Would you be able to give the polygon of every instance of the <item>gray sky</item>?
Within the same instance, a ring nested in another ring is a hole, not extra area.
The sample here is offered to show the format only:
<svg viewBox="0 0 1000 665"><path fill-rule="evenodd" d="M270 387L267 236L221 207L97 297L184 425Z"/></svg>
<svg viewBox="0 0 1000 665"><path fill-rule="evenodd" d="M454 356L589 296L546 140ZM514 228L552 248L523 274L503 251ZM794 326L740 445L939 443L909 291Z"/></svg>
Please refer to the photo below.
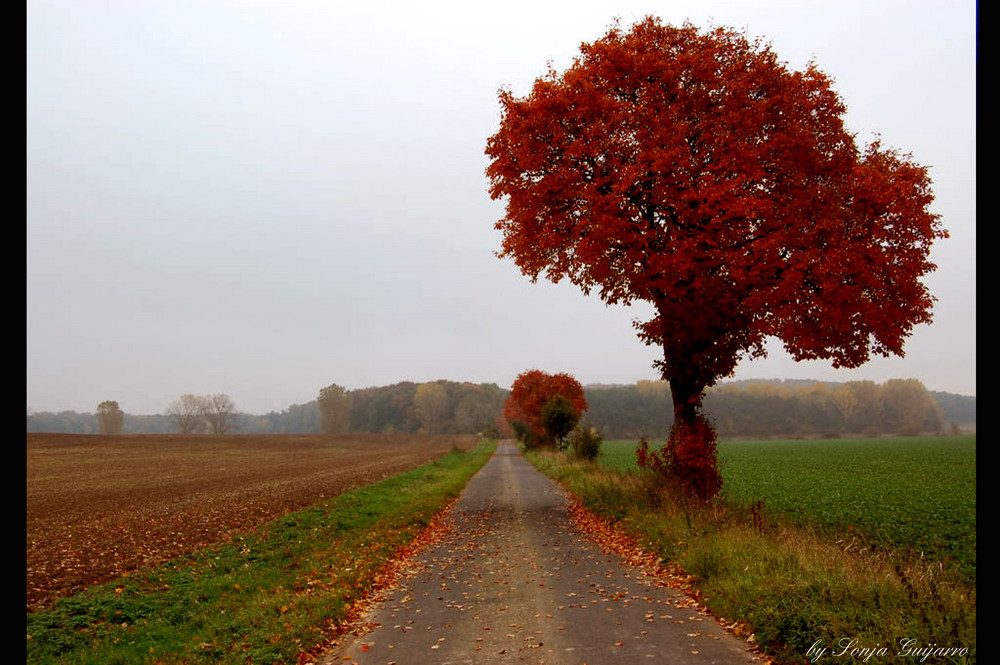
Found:
<svg viewBox="0 0 1000 665"><path fill-rule="evenodd" d="M321 387L335 383L351 388L444 378L509 385L526 368L569 372L583 383L626 383L657 377L650 364L659 354L639 341L630 323L646 310L613 308L567 284L529 283L512 262L495 259L502 205L486 195L484 143L500 122L496 92L502 85L524 95L549 62L563 70L584 42L601 37L616 15L626 24L652 13L666 22L730 26L770 40L779 57L799 69L813 56L849 106L848 124L863 144L876 135L931 167L939 212L952 237L933 249L938 271L926 281L938 301L933 324L915 331L904 358L874 361L856 371L832 370L827 363L793 363L777 344L769 358L741 365L735 378L920 379L929 389L976 395L975 188L976 4L968 0L706 1L633 2L508 0L502 3L305 0L27 0L27 406L35 410L93 411L101 400L114 399L129 413L162 413L180 394L228 393L242 411L258 414L313 400Z"/></svg>

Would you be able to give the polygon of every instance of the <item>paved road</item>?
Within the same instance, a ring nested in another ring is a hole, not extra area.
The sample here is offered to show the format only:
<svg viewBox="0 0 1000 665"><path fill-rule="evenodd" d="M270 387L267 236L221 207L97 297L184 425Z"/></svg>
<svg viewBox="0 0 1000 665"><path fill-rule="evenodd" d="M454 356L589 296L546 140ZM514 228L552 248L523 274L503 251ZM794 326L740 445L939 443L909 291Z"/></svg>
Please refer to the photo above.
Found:
<svg viewBox="0 0 1000 665"><path fill-rule="evenodd" d="M447 538L424 551L415 561L415 567L366 619L380 627L344 644L321 662L325 665L346 663L416 665L539 663L554 665L711 664L760 664L741 640L724 632L712 619L687 606L685 597L647 578L643 572L602 551L571 524L563 489L532 467L511 443L501 443L486 466L472 479L449 516L454 527Z"/></svg>

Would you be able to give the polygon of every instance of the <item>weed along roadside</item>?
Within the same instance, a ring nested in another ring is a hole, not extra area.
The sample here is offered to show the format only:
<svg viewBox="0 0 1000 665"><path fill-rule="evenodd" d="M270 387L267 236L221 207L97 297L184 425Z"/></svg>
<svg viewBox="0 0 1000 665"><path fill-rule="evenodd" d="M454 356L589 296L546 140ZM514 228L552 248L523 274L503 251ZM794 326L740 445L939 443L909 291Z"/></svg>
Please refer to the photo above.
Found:
<svg viewBox="0 0 1000 665"><path fill-rule="evenodd" d="M216 547L208 548L58 600L51 607L27 614L26 663L51 664L294 663L309 660L309 652L336 635L354 607L377 585L386 567L410 547L447 504L457 497L472 476L487 462L496 444L485 441L471 451L455 450L431 463L288 514Z"/></svg>

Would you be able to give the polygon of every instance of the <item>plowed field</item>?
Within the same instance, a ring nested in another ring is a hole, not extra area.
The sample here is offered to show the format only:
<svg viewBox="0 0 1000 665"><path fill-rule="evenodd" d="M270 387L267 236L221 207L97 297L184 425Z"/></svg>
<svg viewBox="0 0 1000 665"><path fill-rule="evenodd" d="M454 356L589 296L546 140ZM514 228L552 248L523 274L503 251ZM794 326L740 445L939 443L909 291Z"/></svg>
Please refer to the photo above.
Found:
<svg viewBox="0 0 1000 665"><path fill-rule="evenodd" d="M454 447L471 448L479 439L471 436L348 435L196 436L148 435L101 436L62 434L27 434L27 609L43 607L55 598L77 592L89 586L226 539L234 533L249 530L276 517L437 459Z"/></svg>

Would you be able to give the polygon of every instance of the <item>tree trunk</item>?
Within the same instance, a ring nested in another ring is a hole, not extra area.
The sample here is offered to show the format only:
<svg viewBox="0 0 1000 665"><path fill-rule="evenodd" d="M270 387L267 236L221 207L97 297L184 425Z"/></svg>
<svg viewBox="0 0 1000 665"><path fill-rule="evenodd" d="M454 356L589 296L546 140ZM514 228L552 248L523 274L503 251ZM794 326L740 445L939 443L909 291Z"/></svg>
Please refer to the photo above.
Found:
<svg viewBox="0 0 1000 665"><path fill-rule="evenodd" d="M674 413L674 423L694 424L700 413L703 393L703 389L696 387L695 383L681 379L668 379L672 398Z"/></svg>
<svg viewBox="0 0 1000 665"><path fill-rule="evenodd" d="M661 452L662 462L658 467L674 478L681 488L688 494L699 500L707 500L717 495L723 483L718 466L715 430L701 411L705 386L702 382L678 378L669 379L674 411L674 422L666 445Z"/></svg>

